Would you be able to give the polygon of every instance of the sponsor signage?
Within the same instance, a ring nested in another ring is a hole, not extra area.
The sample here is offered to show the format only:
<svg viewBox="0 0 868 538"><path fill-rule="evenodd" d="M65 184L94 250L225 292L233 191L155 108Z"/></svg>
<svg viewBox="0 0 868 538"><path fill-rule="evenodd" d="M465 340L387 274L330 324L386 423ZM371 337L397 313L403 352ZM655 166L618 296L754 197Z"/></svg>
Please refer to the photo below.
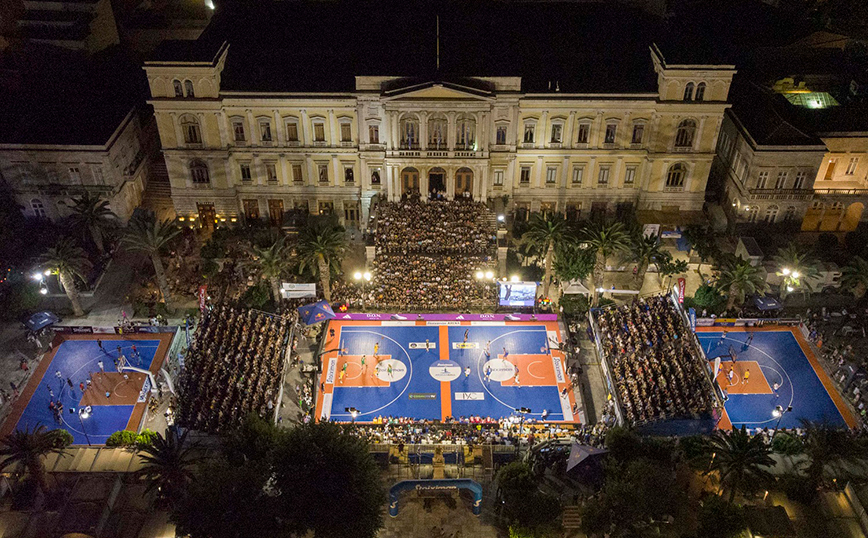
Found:
<svg viewBox="0 0 868 538"><path fill-rule="evenodd" d="M198 296L200 312L204 312L206 304L207 294L207 285L201 285L198 290Z"/></svg>
<svg viewBox="0 0 868 538"><path fill-rule="evenodd" d="M678 281L678 297L679 303L683 303L684 299L686 283L686 280L683 278L679 278Z"/></svg>
<svg viewBox="0 0 868 538"><path fill-rule="evenodd" d="M407 397L411 400L436 400L436 394L432 393L410 393Z"/></svg>
<svg viewBox="0 0 868 538"><path fill-rule="evenodd" d="M697 325L696 313L695 308L691 307L690 307L688 311L690 326L692 332L696 332L696 323Z"/></svg>
<svg viewBox="0 0 868 538"><path fill-rule="evenodd" d="M562 384L566 382L564 371L563 371L560 357L557 357L553 355L551 356L553 363L553 365L557 383Z"/></svg>
<svg viewBox="0 0 868 538"><path fill-rule="evenodd" d="M436 342L409 342L409 349L427 349L432 350L436 349Z"/></svg>
<svg viewBox="0 0 868 538"><path fill-rule="evenodd" d="M288 299L314 297L316 297L316 283L287 283L283 282L280 291L282 297Z"/></svg>
<svg viewBox="0 0 868 538"><path fill-rule="evenodd" d="M453 342L453 349L474 349L478 348L478 342Z"/></svg>
<svg viewBox="0 0 868 538"><path fill-rule="evenodd" d="M477 401L484 400L484 392L457 392L453 394L455 400L464 401Z"/></svg>
<svg viewBox="0 0 868 538"><path fill-rule="evenodd" d="M456 320L454 321L447 321L443 320L445 321L428 321L425 323L429 326L457 326L461 324L461 322Z"/></svg>
<svg viewBox="0 0 868 538"><path fill-rule="evenodd" d="M499 322L508 321L557 321L557 314L522 314L416 314L412 313L390 314L364 313L341 313L336 316L335 320L362 321L387 321L391 320L404 321L455 321L459 323L463 321L495 321Z"/></svg>
<svg viewBox="0 0 868 538"><path fill-rule="evenodd" d="M334 384L335 378L335 374L337 366L338 359L336 358L330 358L329 360L326 377L326 381L325 382L330 384Z"/></svg>

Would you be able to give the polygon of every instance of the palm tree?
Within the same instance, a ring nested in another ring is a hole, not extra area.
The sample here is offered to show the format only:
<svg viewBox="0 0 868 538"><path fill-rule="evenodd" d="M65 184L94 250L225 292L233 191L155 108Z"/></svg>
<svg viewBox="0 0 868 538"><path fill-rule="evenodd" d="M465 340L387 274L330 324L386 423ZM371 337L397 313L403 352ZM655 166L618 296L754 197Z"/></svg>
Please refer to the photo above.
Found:
<svg viewBox="0 0 868 538"><path fill-rule="evenodd" d="M728 296L726 310L731 310L736 303L743 304L745 300L746 296L764 292L769 288L758 268L753 266L747 261L740 260L721 271L716 282L717 287Z"/></svg>
<svg viewBox="0 0 868 538"><path fill-rule="evenodd" d="M637 269L635 280L641 290L648 267L651 263L656 261L664 255L665 251L661 250L661 246L656 236L648 236L641 234L633 234L630 249L630 258L632 262L636 263Z"/></svg>
<svg viewBox="0 0 868 538"><path fill-rule="evenodd" d="M863 446L844 429L834 427L826 423L814 423L803 419L802 426L805 431L805 437L803 443L803 453L807 456L806 471L813 484L818 487L824 485L826 473L835 475L840 474L846 465L867 457Z"/></svg>
<svg viewBox="0 0 868 538"><path fill-rule="evenodd" d="M70 238L62 238L54 247L48 248L38 260L39 265L57 273L61 284L72 305L75 316L80 317L84 315L80 300L80 295L75 282L76 277L86 281L87 274L93 267L84 250L80 247Z"/></svg>
<svg viewBox="0 0 868 538"><path fill-rule="evenodd" d="M100 254L105 252L103 239L106 231L111 227L112 223L110 219L116 217L109 207L109 202L97 196L92 196L86 191L82 196L74 200L71 208L72 212L69 218L71 226L92 239Z"/></svg>
<svg viewBox="0 0 868 538"><path fill-rule="evenodd" d="M561 282L567 282L575 280L585 280L591 273L593 269L595 261L595 255L591 250L584 248L578 243L573 241L558 243L555 248L555 259L553 265L553 272Z"/></svg>
<svg viewBox="0 0 868 538"><path fill-rule="evenodd" d="M179 435L178 430L173 428L168 428L164 434L156 433L151 443L139 449L139 457L143 465L137 473L149 481L146 492L157 489L159 501L171 504L182 495L193 476L193 467L202 459L195 455L196 445L185 443L189 430Z"/></svg>
<svg viewBox="0 0 868 538"><path fill-rule="evenodd" d="M708 438L706 451L711 459L708 472L719 471L721 488L725 486L730 488L729 502L733 502L736 492L748 491L756 487L757 483L771 478L771 473L765 468L773 466L775 462L770 456L771 449L764 442L762 436L750 436L743 427L729 432L718 430Z"/></svg>
<svg viewBox="0 0 868 538"><path fill-rule="evenodd" d="M43 425L38 425L33 429L15 430L0 441L0 456L5 457L0 464L0 472L12 465L23 467L36 482L39 488L43 493L47 493L48 487L44 462L44 457L52 453L64 454L65 450L59 436L60 430L49 430Z"/></svg>
<svg viewBox="0 0 868 538"><path fill-rule="evenodd" d="M842 268L841 285L853 292L857 299L861 299L868 290L868 261L859 256L855 256L848 265Z"/></svg>
<svg viewBox="0 0 868 538"><path fill-rule="evenodd" d="M811 281L817 278L819 274L816 260L811 253L800 248L791 242L787 247L779 249L777 255L773 258L783 277L780 289L780 295L783 300L791 289L800 288L804 291L809 292L813 291Z"/></svg>
<svg viewBox="0 0 868 538"><path fill-rule="evenodd" d="M182 231L172 220L157 221L153 214L145 216L140 216L129 221L127 231L122 240L128 250L142 252L149 256L154 267L158 287L164 302L168 305L170 294L160 254L162 249L175 237Z"/></svg>
<svg viewBox="0 0 868 538"><path fill-rule="evenodd" d="M625 252L629 247L629 236L622 222L616 222L609 224L601 224L585 229L583 235L585 241L595 256L595 262L593 270L593 306L597 306L599 299L597 289L602 287L606 260L614 254Z"/></svg>
<svg viewBox="0 0 868 538"><path fill-rule="evenodd" d="M331 301L330 280L332 267L339 268L341 258L347 247L345 229L340 226L328 221L314 221L304 228L300 234L297 246L297 252L299 259L299 274L307 267L313 268L319 276L325 300Z"/></svg>
<svg viewBox="0 0 868 538"><path fill-rule="evenodd" d="M528 228L522 236L522 241L529 245L532 249L544 255L544 270L543 293L545 297L549 297L550 286L552 279L552 266L556 256L556 246L567 239L567 223L563 215L556 213L545 215L536 213L531 216Z"/></svg>
<svg viewBox="0 0 868 538"><path fill-rule="evenodd" d="M280 304L280 278L289 268L291 264L289 249L285 244L285 238L281 237L274 242L270 247L265 248L253 246L245 249L253 259L244 263L250 268L261 278L268 281L270 285L275 304Z"/></svg>

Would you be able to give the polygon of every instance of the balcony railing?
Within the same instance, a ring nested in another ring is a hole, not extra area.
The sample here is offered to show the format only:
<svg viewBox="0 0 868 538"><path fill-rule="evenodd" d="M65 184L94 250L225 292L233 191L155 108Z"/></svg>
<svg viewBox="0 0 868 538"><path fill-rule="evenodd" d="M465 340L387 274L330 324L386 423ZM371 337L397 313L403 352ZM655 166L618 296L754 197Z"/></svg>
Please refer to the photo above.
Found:
<svg viewBox="0 0 868 538"><path fill-rule="evenodd" d="M814 194L823 195L868 195L868 189L864 188L832 188L828 189L813 189Z"/></svg>

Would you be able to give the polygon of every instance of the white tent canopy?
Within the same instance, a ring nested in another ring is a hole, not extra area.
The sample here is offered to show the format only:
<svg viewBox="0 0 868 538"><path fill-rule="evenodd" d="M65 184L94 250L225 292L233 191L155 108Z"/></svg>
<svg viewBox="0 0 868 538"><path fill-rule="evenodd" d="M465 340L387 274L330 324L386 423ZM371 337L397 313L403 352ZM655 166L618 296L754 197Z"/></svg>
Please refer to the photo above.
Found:
<svg viewBox="0 0 868 538"><path fill-rule="evenodd" d="M562 293L565 295L573 294L577 294L590 295L591 292L584 284L577 280L571 280L573 281L563 282L561 283Z"/></svg>

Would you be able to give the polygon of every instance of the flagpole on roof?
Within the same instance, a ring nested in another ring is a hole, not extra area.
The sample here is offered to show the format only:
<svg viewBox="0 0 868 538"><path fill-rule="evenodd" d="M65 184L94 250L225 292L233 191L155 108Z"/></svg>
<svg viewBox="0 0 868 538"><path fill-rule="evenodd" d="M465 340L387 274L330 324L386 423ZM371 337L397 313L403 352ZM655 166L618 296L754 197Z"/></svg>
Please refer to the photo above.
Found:
<svg viewBox="0 0 868 538"><path fill-rule="evenodd" d="M436 17L436 68L439 73L439 42L440 38L439 31L439 14Z"/></svg>

